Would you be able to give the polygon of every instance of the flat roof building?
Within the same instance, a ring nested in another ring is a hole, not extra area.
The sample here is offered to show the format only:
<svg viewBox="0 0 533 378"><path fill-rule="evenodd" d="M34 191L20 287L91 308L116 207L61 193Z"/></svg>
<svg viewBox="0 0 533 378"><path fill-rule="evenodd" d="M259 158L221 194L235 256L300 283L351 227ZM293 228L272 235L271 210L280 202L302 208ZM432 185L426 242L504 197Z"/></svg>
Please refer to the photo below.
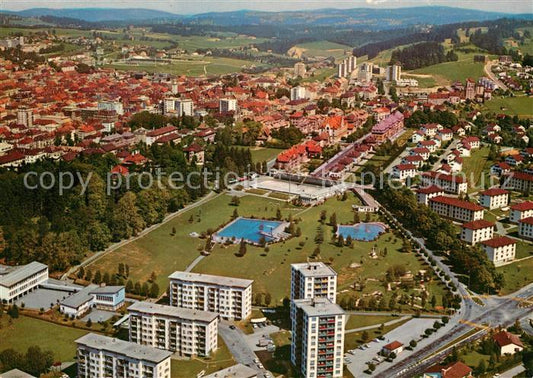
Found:
<svg viewBox="0 0 533 378"><path fill-rule="evenodd" d="M35 261L26 265L10 267L12 266L0 266L0 300L10 303L18 299L24 295L32 291L48 280L48 267L41 263Z"/></svg>
<svg viewBox="0 0 533 378"><path fill-rule="evenodd" d="M129 342L110 337L90 333L76 340L77 352L78 378L87 378L121 377L150 378L171 378L171 367L170 358L172 354L171 352Z"/></svg>
<svg viewBox="0 0 533 378"><path fill-rule="evenodd" d="M328 298L335 303L336 299L337 273L329 266L321 262L311 262L307 263L297 263L291 265L291 301L297 299L320 298Z"/></svg>

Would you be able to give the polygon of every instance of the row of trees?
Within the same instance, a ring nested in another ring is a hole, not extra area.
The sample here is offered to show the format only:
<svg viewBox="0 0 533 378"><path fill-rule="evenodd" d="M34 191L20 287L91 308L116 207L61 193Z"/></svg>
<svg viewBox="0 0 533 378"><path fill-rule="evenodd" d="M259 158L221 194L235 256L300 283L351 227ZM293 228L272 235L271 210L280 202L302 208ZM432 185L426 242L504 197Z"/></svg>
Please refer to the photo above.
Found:
<svg viewBox="0 0 533 378"><path fill-rule="evenodd" d="M49 367L51 367L54 361L53 352L49 350L43 350L38 346L30 346L25 353L21 353L11 348L0 351L0 371L8 371L14 369L19 369L33 376L39 376L44 373L48 372Z"/></svg>

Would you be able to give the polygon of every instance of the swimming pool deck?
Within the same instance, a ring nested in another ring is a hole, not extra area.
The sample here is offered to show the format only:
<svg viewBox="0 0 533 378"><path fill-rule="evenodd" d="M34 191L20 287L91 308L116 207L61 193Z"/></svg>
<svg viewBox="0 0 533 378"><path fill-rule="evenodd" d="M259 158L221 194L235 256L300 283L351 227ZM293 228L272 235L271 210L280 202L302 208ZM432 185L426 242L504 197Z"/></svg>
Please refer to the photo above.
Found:
<svg viewBox="0 0 533 378"><path fill-rule="evenodd" d="M337 237L341 235L342 234L338 231L342 228L351 228L354 230L359 226L378 226L382 228L382 230L376 234L374 238L372 239L364 239L360 238L352 237L353 240L360 241L364 241L368 242L377 240L382 234L386 233L389 227L384 223L380 222L372 222L364 223L366 222L361 222L356 224L350 225L345 225L339 224L337 227L337 231L336 233ZM348 236L343 235L344 239Z"/></svg>
<svg viewBox="0 0 533 378"><path fill-rule="evenodd" d="M219 234L229 228L239 221L247 220L251 221L260 222L279 223L279 225L274 228L272 228L270 232L266 232L262 230L258 230L258 234L265 237L267 243L273 243L278 242L285 239L291 236L284 231L290 225L288 222L275 220L252 218L238 217L230 222L224 226L218 231L213 236L213 241L219 243L225 243L229 241L233 243L239 243L243 239L247 242L251 244L258 245L259 243L254 240L246 239L246 237L231 236L223 236Z"/></svg>

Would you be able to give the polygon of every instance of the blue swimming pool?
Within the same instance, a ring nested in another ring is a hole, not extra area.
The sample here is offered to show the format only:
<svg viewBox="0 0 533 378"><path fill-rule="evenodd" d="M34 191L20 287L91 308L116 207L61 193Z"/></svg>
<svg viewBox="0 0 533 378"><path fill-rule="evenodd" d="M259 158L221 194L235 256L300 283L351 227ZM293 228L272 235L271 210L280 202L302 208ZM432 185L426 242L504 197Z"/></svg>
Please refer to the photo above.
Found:
<svg viewBox="0 0 533 378"><path fill-rule="evenodd" d="M275 235L273 236L273 231L283 224L282 222L256 219L243 218L239 218L234 221L225 227L216 234L219 237L239 240L243 239L252 243L259 243L261 236L264 236L266 241L269 242L275 239Z"/></svg>
<svg viewBox="0 0 533 378"><path fill-rule="evenodd" d="M353 240L364 241L372 241L378 238L380 234L384 233L386 229L385 225L378 223L359 223L355 225L344 226L340 225L338 227L337 234L342 235L345 240L349 235Z"/></svg>

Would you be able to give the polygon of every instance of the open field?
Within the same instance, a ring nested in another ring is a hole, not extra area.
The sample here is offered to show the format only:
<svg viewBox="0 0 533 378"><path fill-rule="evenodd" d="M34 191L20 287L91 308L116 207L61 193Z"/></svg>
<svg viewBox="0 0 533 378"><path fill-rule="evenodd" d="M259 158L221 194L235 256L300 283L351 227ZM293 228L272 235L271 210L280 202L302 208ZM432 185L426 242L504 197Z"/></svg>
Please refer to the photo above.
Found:
<svg viewBox="0 0 533 378"><path fill-rule="evenodd" d="M472 150L470 157L465 157L463 164L463 169L469 182L469 192L482 190L484 188L475 188L480 184L482 175L489 170L492 163L488 159L490 149L487 147L483 147L477 150Z"/></svg>
<svg viewBox="0 0 533 378"><path fill-rule="evenodd" d="M172 378L185 378L196 377L201 371L205 371L205 374L209 374L233 365L236 363L221 337L218 337L218 345L219 349L209 358L196 358L189 360L171 360L171 374Z"/></svg>
<svg viewBox="0 0 533 378"><path fill-rule="evenodd" d="M533 270L533 258L529 258L522 261L514 262L514 263L497 268L497 271L504 275L504 286L500 294L505 295L516 291L530 283L533 282L533 276L531 273Z"/></svg>
<svg viewBox="0 0 533 378"><path fill-rule="evenodd" d="M28 35L33 33L49 31L55 30L57 36L67 36L72 37L81 36L85 36L87 37L92 35L92 32L88 30L68 29L68 28L65 29L56 27L44 28L31 28L9 27L0 27L0 37L2 38L7 37L14 34L19 34Z"/></svg>
<svg viewBox="0 0 533 378"><path fill-rule="evenodd" d="M518 97L496 97L489 101L485 102L483 107L485 110L497 113L502 113L512 115L518 115L524 117L533 117L533 98L525 96Z"/></svg>
<svg viewBox="0 0 533 378"><path fill-rule="evenodd" d="M107 65L107 67L114 68L119 70L134 71L145 71L151 73L157 73L161 72L179 75L200 76L205 74L210 75L218 75L232 73L241 71L242 67L254 64L254 62L244 60L216 57L203 57L186 59L180 61L174 60L169 64L162 63L158 64L149 63L129 64L120 62Z"/></svg>
<svg viewBox="0 0 533 378"><path fill-rule="evenodd" d="M386 297L390 295L385 289L383 282L387 269L395 265L403 265L414 274L423 267L414 254L404 254L399 251L403 243L390 233L384 234L376 242L354 242L352 247L339 247L331 242L333 234L331 226L325 225L321 226L319 221L321 211L326 211L328 219L331 214L336 213L338 223L345 224L353 223L353 213L350 205L355 203L354 196L350 195L348 201L341 201L335 198L330 199L322 205L293 214L295 220L302 219L295 225L301 229L302 236L292 238L286 241L270 245L268 251L258 247L248 246L246 255L240 258L235 256L239 246L216 246L209 257L202 260L192 271L200 273L250 278L254 280L254 292L270 293L272 297L272 304L279 304L283 298L289 295L290 287L290 264L307 261L317 247L314 239L318 229L323 230L324 242L320 246L320 260L330 264L338 273L338 287L340 291L348 290L355 280L365 284L364 294L381 290ZM439 302L444 290L438 282L432 281L427 286L431 294L435 294ZM370 254L375 245L376 252L387 250L386 256L371 257ZM356 262L358 267L349 267Z"/></svg>
<svg viewBox="0 0 533 378"><path fill-rule="evenodd" d="M380 325L387 322L396 319L398 319L391 316L383 315L379 316L367 315L349 315L347 320L345 330L353 329L375 325Z"/></svg>
<svg viewBox="0 0 533 378"><path fill-rule="evenodd" d="M162 292L168 285L168 275L177 270L183 270L196 258L200 255L200 251L205 245L205 240L188 236L192 232L202 233L210 229L215 229L229 221L235 208L241 216L249 216L274 217L278 208L283 210L284 216L288 216L291 206L277 200L252 196L241 197L240 205L236 207L230 205L231 196L223 194L198 207L189 210L153 231L137 241L130 243L100 259L89 267L93 272L97 270L115 272L119 262L127 262L130 267L130 278L134 281L146 281L150 276L151 272L155 271L158 277L157 282ZM173 227L177 230L176 236L171 236ZM236 257L231 254L234 259L232 263L239 261ZM242 273L242 278L248 275ZM189 222L192 216L192 223Z"/></svg>
<svg viewBox="0 0 533 378"><path fill-rule="evenodd" d="M353 49L349 46L340 44L327 41L315 41L296 45L295 48L302 49L303 55L307 56L312 57L320 56L325 57L333 56L337 59L342 59L346 56L345 53L347 51L349 52Z"/></svg>
<svg viewBox="0 0 533 378"><path fill-rule="evenodd" d="M5 313L1 320L2 327L0 330L0 351L4 350L8 348L12 348L19 352L25 353L28 347L33 346L38 346L45 350L52 350L54 354L54 358L59 361L73 361L76 354L76 347L74 340L88 333L87 331L72 328L24 316L14 319L11 325L8 321L9 317Z"/></svg>
<svg viewBox="0 0 533 378"><path fill-rule="evenodd" d="M250 147L251 157L252 155L252 161L255 163L259 162L268 161L267 162L277 157L277 155L283 151L283 149L270 148L264 147ZM244 148L241 146L233 146L239 148Z"/></svg>

